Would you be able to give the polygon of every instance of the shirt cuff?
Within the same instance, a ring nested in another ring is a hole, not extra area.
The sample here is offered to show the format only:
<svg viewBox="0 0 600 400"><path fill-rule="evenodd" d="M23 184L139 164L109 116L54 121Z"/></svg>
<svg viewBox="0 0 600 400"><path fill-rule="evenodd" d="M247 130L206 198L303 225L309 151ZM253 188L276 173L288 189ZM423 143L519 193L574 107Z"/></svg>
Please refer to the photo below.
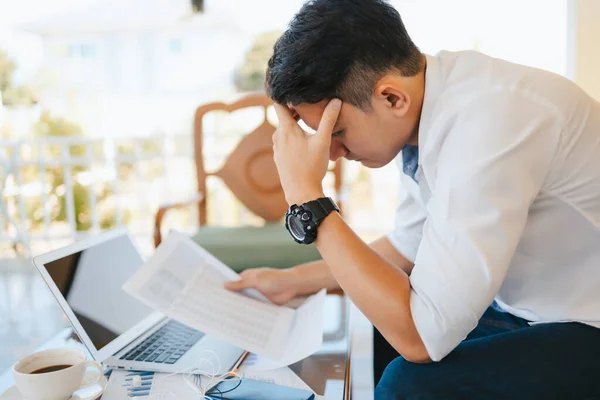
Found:
<svg viewBox="0 0 600 400"><path fill-rule="evenodd" d="M453 350L455 341L448 338L443 339L439 337L440 328L439 323L440 322L425 304L423 300L412 290L410 298L410 305L413 321L421 339L432 361L437 362L441 360Z"/></svg>
<svg viewBox="0 0 600 400"><path fill-rule="evenodd" d="M431 301L425 296L419 294L413 289L410 296L410 305L413 321L421 339L432 361L436 362L440 361L452 351L465 339L468 334L477 324L478 319L468 313L461 313L464 315L457 315L457 321L450 321L448 317L442 317L444 311L435 307Z"/></svg>

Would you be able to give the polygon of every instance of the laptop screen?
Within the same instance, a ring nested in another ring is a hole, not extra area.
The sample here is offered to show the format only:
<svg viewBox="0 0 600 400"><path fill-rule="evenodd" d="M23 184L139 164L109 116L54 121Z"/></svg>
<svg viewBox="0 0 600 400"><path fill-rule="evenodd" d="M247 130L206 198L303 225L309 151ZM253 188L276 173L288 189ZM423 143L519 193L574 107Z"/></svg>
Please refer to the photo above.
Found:
<svg viewBox="0 0 600 400"><path fill-rule="evenodd" d="M121 290L123 285L144 262L127 233L78 252L45 264L47 271L90 338L98 351L117 337L151 314L153 310Z"/></svg>

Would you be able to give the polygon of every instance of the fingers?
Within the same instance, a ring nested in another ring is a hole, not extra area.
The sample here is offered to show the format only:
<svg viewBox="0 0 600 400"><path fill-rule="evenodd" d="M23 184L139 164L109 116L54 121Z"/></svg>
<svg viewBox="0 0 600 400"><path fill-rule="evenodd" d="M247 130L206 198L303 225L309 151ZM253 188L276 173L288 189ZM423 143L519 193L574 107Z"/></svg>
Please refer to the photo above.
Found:
<svg viewBox="0 0 600 400"><path fill-rule="evenodd" d="M289 105L287 106L290 111L292 115L292 117L296 122L300 119L299 115L295 109L292 105Z"/></svg>
<svg viewBox="0 0 600 400"><path fill-rule="evenodd" d="M247 282L242 279L243 280L225 282L225 283L224 287L229 290L234 291L240 291L247 288Z"/></svg>
<svg viewBox="0 0 600 400"><path fill-rule="evenodd" d="M225 288L229 290L235 291L239 291L250 288L254 288L256 283L249 279L240 279L242 280L234 281L230 281L225 283Z"/></svg>
<svg viewBox="0 0 600 400"><path fill-rule="evenodd" d="M317 132L317 135L330 138L339 115L341 109L342 101L336 98L331 100L327 105L324 111L319 124Z"/></svg>
<svg viewBox="0 0 600 400"><path fill-rule="evenodd" d="M249 288L256 288L257 283L256 274L251 270L244 270L240 275L241 279L236 281L230 281L225 283L225 288L229 290L236 291L240 291Z"/></svg>
<svg viewBox="0 0 600 400"><path fill-rule="evenodd" d="M293 112L288 108L279 104L274 103L274 108L278 118L279 124L283 126L288 126L286 127L297 125Z"/></svg>

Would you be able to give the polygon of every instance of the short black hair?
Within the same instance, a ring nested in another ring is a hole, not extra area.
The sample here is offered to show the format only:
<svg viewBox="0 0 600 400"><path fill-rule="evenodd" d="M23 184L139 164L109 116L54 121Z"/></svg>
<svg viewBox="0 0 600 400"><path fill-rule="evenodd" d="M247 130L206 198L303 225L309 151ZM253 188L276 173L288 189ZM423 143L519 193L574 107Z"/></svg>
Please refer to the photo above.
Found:
<svg viewBox="0 0 600 400"><path fill-rule="evenodd" d="M289 24L287 29L275 44L273 54L268 63L266 82L267 93L275 103L297 105L303 103L316 103L337 97L363 110L370 108L372 93L377 80L388 72L396 71L405 76L416 76L422 69L422 55L408 34L397 10L384 0L311 0L305 3Z"/></svg>

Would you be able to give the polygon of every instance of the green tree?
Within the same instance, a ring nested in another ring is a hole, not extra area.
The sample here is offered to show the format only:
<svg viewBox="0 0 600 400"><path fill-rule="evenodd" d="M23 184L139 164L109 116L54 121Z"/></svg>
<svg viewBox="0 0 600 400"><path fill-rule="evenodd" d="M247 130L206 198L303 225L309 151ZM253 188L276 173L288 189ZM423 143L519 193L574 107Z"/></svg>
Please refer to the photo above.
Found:
<svg viewBox="0 0 600 400"><path fill-rule="evenodd" d="M30 105L36 103L36 101L32 90L27 86L14 86L13 75L17 67L13 60L10 59L7 52L0 49L0 92L2 104L6 106L25 105Z"/></svg>
<svg viewBox="0 0 600 400"><path fill-rule="evenodd" d="M278 38L281 36L281 32L276 31L263 33L257 36L253 43L252 47L246 52L243 64L238 68L235 74L235 84L237 89L241 91L253 91L264 90L266 73L268 61L273 52L273 47Z"/></svg>
<svg viewBox="0 0 600 400"><path fill-rule="evenodd" d="M90 197L89 190L95 190L98 211L102 208L102 204L110 198L111 192L107 184L98 184L94 187L85 185L77 180L77 176L84 171L89 171L89 167L85 165L71 165L70 170L76 227L77 231L85 231L90 229L92 225ZM60 164L46 167L46 174L47 180L51 187L48 197L58 207L52 207L51 221L67 221L67 199L65 195L65 166ZM75 138L84 136L82 129L77 125L62 118L52 116L50 112L44 111L34 128L34 135L38 137L54 137ZM99 218L99 226L103 229L109 229L115 226L115 217L114 208L107 213L100 213ZM48 145L41 151L45 151L44 158L59 161L62 157L62 147ZM68 152L69 158L81 159L85 157L87 152L86 145L69 145ZM29 217L38 227L43 221L43 213L35 211L41 209L41 199L38 204L33 204L28 211ZM123 217L124 222L130 219L130 213L125 211Z"/></svg>
<svg viewBox="0 0 600 400"><path fill-rule="evenodd" d="M69 122L62 118L53 118L49 111L44 111L41 115L39 120L34 127L34 135L38 137L82 137L83 133L80 127L73 123ZM59 164L51 167L46 168L48 182L51 186L51 190L49 194L50 199L58 202L59 206L54 208L51 217L52 221L65 221L67 218L67 209L66 196L64 196L65 184L64 176L65 166ZM89 224L85 221L80 221L79 217L85 209L89 207L89 199L86 195L85 190L78 182L74 181L73 186L74 202L77 230L85 230L89 229ZM56 160L62 159L62 150L60 146L49 147L41 150L46 152L45 158ZM79 145L69 147L68 151L70 157L80 157L85 155L86 147ZM71 176L75 176L78 173L84 170L83 166L71 166ZM33 215L34 223L41 223L43 215Z"/></svg>
<svg viewBox="0 0 600 400"><path fill-rule="evenodd" d="M16 70L16 66L14 62L9 58L7 52L0 49L0 92L4 93L5 91L13 86L13 82L12 80L14 71Z"/></svg>
<svg viewBox="0 0 600 400"><path fill-rule="evenodd" d="M27 219L32 222L33 228L43 225L44 215L43 207L50 209L50 219L54 222L63 222L67 220L67 202L65 182L65 174L69 173L72 184L76 229L80 231L88 230L92 225L90 197L89 190L95 190L99 219L99 224L102 229L109 229L115 225L115 210L110 201L111 197L111 191L107 184L97 184L93 186L84 185L77 178L81 173L90 169L87 165L72 165L69 172L60 161L63 156L61 146L51 145L44 145L39 147L35 146L33 157L40 156L34 152L41 151L44 159L54 161L48 166L29 166L21 168L21 176L24 183L40 182L40 173L45 173L46 183L51 186L47 197L52 207L47 204L43 204L41 198L27 200L25 209ZM7 52L0 49L0 91L2 102L5 106L26 105L31 105L35 103L34 93L26 86L14 86L13 75L17 67L13 60L8 56ZM52 116L49 111L43 111L39 120L33 128L33 135L38 138L53 137L75 138L84 136L84 132L78 125L63 118ZM86 145L69 145L67 157L83 159L87 154ZM0 137L10 138L10 127L5 125L0 127ZM127 222L131 218L131 213L125 210L123 214L123 222ZM129 170L119 174L119 179L125 179L124 175L131 174ZM100 212L104 205L105 212Z"/></svg>

